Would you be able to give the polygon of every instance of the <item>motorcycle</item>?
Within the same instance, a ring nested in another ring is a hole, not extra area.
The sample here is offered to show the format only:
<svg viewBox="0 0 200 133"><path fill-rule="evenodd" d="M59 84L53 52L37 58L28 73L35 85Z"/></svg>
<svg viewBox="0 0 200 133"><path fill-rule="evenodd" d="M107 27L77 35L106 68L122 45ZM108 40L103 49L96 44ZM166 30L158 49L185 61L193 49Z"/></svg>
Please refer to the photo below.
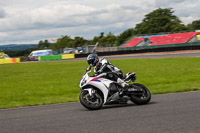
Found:
<svg viewBox="0 0 200 133"><path fill-rule="evenodd" d="M123 95L120 94L120 90L124 89L116 82L105 78L102 78L104 73L101 74L97 76L91 76L87 75L91 72L91 66L88 66L80 81L79 85L81 92L79 98L81 104L86 108L90 110L96 110L100 109L104 105L123 102L121 103L127 103L129 100L138 105L148 104L151 99L151 94L148 88L143 85L138 83L134 83L136 79L137 78L135 73L127 73L122 79L127 83L134 82L131 84L129 84L128 89L121 94Z"/></svg>

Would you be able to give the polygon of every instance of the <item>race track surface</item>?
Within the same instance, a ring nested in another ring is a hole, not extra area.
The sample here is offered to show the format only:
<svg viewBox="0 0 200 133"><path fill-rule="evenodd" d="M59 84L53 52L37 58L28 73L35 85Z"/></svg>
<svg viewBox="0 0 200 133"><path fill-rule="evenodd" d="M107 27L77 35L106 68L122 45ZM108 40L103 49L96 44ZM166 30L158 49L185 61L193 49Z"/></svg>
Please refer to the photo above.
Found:
<svg viewBox="0 0 200 133"><path fill-rule="evenodd" d="M135 54L119 55L103 56L101 57L105 57L107 59L131 59L146 58L167 58L182 57L200 57L200 52L199 50L197 51L182 51L172 52L168 52L152 53L147 53ZM86 57L82 58L77 58L73 59L61 60L64 61L71 61L82 60L86 60Z"/></svg>
<svg viewBox="0 0 200 133"><path fill-rule="evenodd" d="M191 51L185 50L187 51L182 51L166 52L162 52L154 53L156 52L152 53L151 52L147 53L138 53L132 54L118 55L102 56L100 57L105 57L107 59L130 59L147 58L167 58L184 57L200 57L200 50L189 50ZM50 62L67 61L76 61L85 60L86 62L86 57L84 57L82 58L66 59L61 60L43 61L33 61L21 62L24 63L31 63L46 62Z"/></svg>
<svg viewBox="0 0 200 133"><path fill-rule="evenodd" d="M82 107L79 102L47 105L27 107L8 109L0 109L0 133L200 133L200 91L195 92L188 92L165 94L153 95L150 104L139 106L132 103L117 105L112 105L106 106L102 109L97 111L89 111Z"/></svg>

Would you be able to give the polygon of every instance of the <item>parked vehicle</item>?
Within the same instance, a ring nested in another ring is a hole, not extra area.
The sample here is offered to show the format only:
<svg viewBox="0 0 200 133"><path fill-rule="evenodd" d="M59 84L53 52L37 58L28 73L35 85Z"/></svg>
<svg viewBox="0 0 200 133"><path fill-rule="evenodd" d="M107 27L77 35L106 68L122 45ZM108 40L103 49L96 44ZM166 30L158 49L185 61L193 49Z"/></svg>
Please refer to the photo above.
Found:
<svg viewBox="0 0 200 133"><path fill-rule="evenodd" d="M28 57L30 60L38 60L38 56L43 56L52 55L52 50L48 49L49 50L40 50L32 51Z"/></svg>
<svg viewBox="0 0 200 133"><path fill-rule="evenodd" d="M0 59L10 59L10 57L6 54L4 52L0 52Z"/></svg>
<svg viewBox="0 0 200 133"><path fill-rule="evenodd" d="M95 77L93 76L89 76L88 73L90 73L91 66L89 66L84 74L81 79L79 84L81 91L79 98L80 99L80 103L86 108L90 110L95 110L100 109L103 105L110 104L122 101L128 102L126 101L130 100L137 105L148 104L151 99L151 94L147 87L143 85L138 83L134 83L136 79L136 77L135 73L128 73L124 76L123 80L128 83L132 81L133 83L129 85L128 90L123 93L123 95L119 95L119 90L123 88L116 82L105 78L100 78L101 74Z"/></svg>
<svg viewBox="0 0 200 133"><path fill-rule="evenodd" d="M73 48L65 48L63 51L64 54L71 54L75 53L75 49Z"/></svg>

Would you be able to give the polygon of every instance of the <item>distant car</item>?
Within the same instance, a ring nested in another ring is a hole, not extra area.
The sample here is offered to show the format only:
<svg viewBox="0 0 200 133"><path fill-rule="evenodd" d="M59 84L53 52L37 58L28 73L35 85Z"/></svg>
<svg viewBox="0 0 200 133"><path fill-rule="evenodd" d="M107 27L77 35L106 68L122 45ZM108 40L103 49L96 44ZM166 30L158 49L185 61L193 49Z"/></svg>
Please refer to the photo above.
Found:
<svg viewBox="0 0 200 133"><path fill-rule="evenodd" d="M73 48L65 48L63 51L64 54L71 54L75 53L75 49Z"/></svg>
<svg viewBox="0 0 200 133"><path fill-rule="evenodd" d="M65 51L62 53L67 54L72 54L73 52L73 50L67 50L69 51Z"/></svg>
<svg viewBox="0 0 200 133"><path fill-rule="evenodd" d="M40 56L43 56L52 55L52 50L48 49L49 50L40 50L32 51L28 57L30 60L36 60L34 61L38 60L39 55Z"/></svg>
<svg viewBox="0 0 200 133"><path fill-rule="evenodd" d="M0 57L0 59L10 59L10 57L6 54L1 54Z"/></svg>

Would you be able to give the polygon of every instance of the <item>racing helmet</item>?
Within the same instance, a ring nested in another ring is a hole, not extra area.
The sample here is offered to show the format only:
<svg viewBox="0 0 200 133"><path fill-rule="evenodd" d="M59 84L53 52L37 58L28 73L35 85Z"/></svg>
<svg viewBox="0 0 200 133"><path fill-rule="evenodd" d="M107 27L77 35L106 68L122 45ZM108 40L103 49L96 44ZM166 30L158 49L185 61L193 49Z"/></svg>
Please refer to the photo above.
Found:
<svg viewBox="0 0 200 133"><path fill-rule="evenodd" d="M98 64L99 59L97 54L89 54L87 58L87 61L89 65L96 66L97 62Z"/></svg>

